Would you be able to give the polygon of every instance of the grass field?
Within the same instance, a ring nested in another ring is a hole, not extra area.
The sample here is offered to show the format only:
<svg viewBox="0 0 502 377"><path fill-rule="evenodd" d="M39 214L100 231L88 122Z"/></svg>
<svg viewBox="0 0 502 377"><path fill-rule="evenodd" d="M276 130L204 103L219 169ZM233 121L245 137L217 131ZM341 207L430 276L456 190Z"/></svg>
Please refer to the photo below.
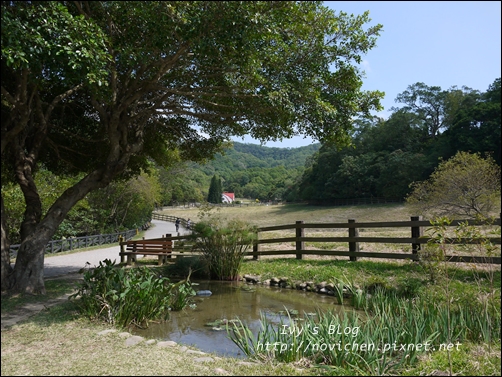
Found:
<svg viewBox="0 0 502 377"><path fill-rule="evenodd" d="M178 207L166 207L159 213L189 219L193 222L199 221L207 214L226 220L240 220L259 227L293 224L297 221L303 221L307 223L347 223L349 219L362 222L410 221L413 215L405 204L383 204L348 206L317 206L302 204L272 205L251 205L214 207L209 212L193 207L188 208ZM411 228L359 228L360 236L369 237L411 237ZM386 244L372 243L360 243L360 251L375 252L411 253L411 245L390 243ZM305 229L305 237L341 237L348 236L346 229ZM348 251L348 243L305 242L306 249L335 250ZM295 230L260 232L260 239L269 239L295 236ZM261 250L289 250L293 251L295 246L293 242L281 243L265 244L260 246ZM476 255L475 247L468 249L459 247L452 251L451 255ZM325 259L334 257L305 256L304 259ZM500 245L499 245L493 256L500 256ZM424 235L431 235L432 230L424 229ZM498 235L500 238L500 228L498 228ZM493 231L493 227L486 229ZM498 236L492 233L492 237Z"/></svg>
<svg viewBox="0 0 502 377"><path fill-rule="evenodd" d="M280 363L270 360L264 363L241 365L235 359L215 357L215 362L197 364L177 347L166 349L145 345L128 348L117 335L98 336L97 332L110 327L81 317L72 301L48 308L39 314L2 332L1 375L217 375L331 375L333 371L314 368L306 361L294 363ZM334 282L342 280L364 288L379 287L411 297L419 297L425 302L450 304L457 308L485 303L489 297L497 302L496 312L500 314L500 265L480 266L465 264L460 268L454 264L442 267L448 282L446 290L443 282L431 283L427 269L420 264L408 261L370 260L366 258L353 262L325 257L306 257L304 261L291 258L278 257L246 261L242 267L242 274L260 275L264 278L286 276L293 281ZM255 205L226 208L214 211L216 215L228 219L240 219L258 226L291 224L299 220L310 223L343 222L353 219L359 222L408 221L412 215L404 205L388 204L367 206L323 207L300 205ZM401 375L447 375L449 370L455 375L500 375L500 333L489 342L477 341L463 341L459 352L432 352L421 355L419 361L399 371ZM18 310L21 305L42 300L36 296L2 296L2 315ZM199 209L165 208L162 213L199 222L201 213ZM47 283L48 297L55 297L72 289L70 282L55 279ZM371 375L346 366L342 371L347 375ZM379 245L387 251L397 245ZM306 247L322 248L328 246L311 244ZM389 235L395 230L383 229L384 235ZM409 236L407 228L402 228L403 235ZM328 247L347 247L335 244ZM279 232L270 232L280 237ZM372 245L362 245L368 249Z"/></svg>
<svg viewBox="0 0 502 377"><path fill-rule="evenodd" d="M260 205L250 204L250 205L218 207L214 207L211 211L212 214L227 219L236 219L249 222L254 225L262 227L276 225L291 224L297 221L302 221L312 223L346 222L350 219L354 219L359 222L398 221L408 221L413 214L409 212L409 208L402 204L384 204L367 206L363 205L355 206L315 206L303 204L268 205ZM198 222L201 218L201 209L194 207L165 207L160 213L168 215L176 216Z"/></svg>

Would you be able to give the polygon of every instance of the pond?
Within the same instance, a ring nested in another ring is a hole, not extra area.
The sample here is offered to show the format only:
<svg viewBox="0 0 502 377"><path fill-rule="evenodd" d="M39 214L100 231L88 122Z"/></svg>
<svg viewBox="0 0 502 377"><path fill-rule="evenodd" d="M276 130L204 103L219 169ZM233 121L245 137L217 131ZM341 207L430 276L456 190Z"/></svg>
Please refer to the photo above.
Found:
<svg viewBox="0 0 502 377"><path fill-rule="evenodd" d="M283 324L288 324L285 310L298 312L301 317L305 313L314 313L318 310L325 311L329 310L342 311L342 306L337 304L335 298L331 296L291 289L248 284L240 282L198 281L193 288L197 291L209 290L213 293L209 296L194 296L193 301L197 305L193 308L187 307L183 311L171 312L171 318L163 323L151 323L148 329L134 329L132 334L163 341L170 340L182 344L196 347L204 352L213 352L222 356L245 358L237 346L229 339L224 325L219 325L217 321L225 319L229 320L239 318L255 335L261 327L260 319L262 313L266 316L269 322L279 324L282 318Z"/></svg>

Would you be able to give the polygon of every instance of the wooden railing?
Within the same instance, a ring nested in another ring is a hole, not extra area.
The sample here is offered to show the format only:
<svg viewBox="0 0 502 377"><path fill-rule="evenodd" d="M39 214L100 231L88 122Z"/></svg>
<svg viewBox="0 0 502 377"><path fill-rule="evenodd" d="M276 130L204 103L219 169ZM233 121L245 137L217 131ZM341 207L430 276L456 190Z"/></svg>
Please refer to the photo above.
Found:
<svg viewBox="0 0 502 377"><path fill-rule="evenodd" d="M188 223L188 219L185 219L180 217L161 214L160 214L153 212L152 215L152 219L154 219L164 221L172 222L174 223L179 217L180 221L180 225L187 229L191 229L194 225L195 224L191 221L189 225Z"/></svg>
<svg viewBox="0 0 502 377"><path fill-rule="evenodd" d="M295 224L265 227L258 228L258 238L250 254L255 260L264 255L287 255L296 254L296 259L302 259L302 255L318 255L341 256L349 257L351 261L356 261L358 257L418 260L418 253L422 245L426 244L431 241L431 238L423 236L423 229L432 227L430 222L421 220L417 217L412 217L410 221L384 222L357 222L353 219L349 219L347 223L305 223L299 220ZM361 251L360 243L401 244L410 244L411 253L367 252ZM410 237L365 237L360 235L359 230L371 228L404 228L410 228ZM451 262L490 263L501 264L501 257L491 257L466 255L458 256L449 255L445 258ZM349 235L342 237L317 237L305 236L305 229L347 229ZM305 242L318 242L329 243L342 242L348 244L348 251L332 250L318 250L306 249ZM448 226L452 227L462 224L478 226L500 226L501 222L499 218L492 223L469 220L453 220ZM295 237L287 237L267 239L262 239L264 232L295 229ZM288 243L289 241L295 244L295 250L261 250L261 245L267 244ZM449 244L479 244L481 240L462 238L449 238L444 241ZM497 245L501 245L501 237L488 237L483 239Z"/></svg>
<svg viewBox="0 0 502 377"><path fill-rule="evenodd" d="M424 236L424 229L432 228L430 222L422 220L418 217L411 217L411 221L371 222L357 222L353 219L349 219L347 223L306 223L302 221L298 221L294 224L281 225L258 228L257 239L254 243L252 251L246 253L246 255L258 260L260 256L277 255L296 255L296 259L302 259L303 255L319 255L348 257L351 261L355 261L359 258L406 259L417 261L423 245L431 241L430 237ZM448 255L444 258L450 262L484 263L501 264L501 256L465 255ZM408 228L410 237L369 237L361 236L362 231L377 228ZM361 243L380 244L402 244L409 245L410 252L406 253L400 252L371 252L361 251ZM484 240L495 245L501 245L501 241L500 237L483 237L483 239L451 238L445 239L446 243L453 245L461 245L478 244ZM491 222L483 222L471 220L453 220L447 227L455 227L461 224L496 228L502 224L499 218ZM315 243L346 243L349 250L326 250L306 248L306 242ZM347 230L347 236L305 236L306 229L325 230ZM280 238L264 238L266 232L294 230L294 235ZM180 236L157 239L160 248L164 241L177 241L186 240L188 236ZM155 214L153 218L161 220L174 222L177 217L165 215ZM273 245L291 243L292 249L274 250ZM147 246L139 241L127 241L128 246L135 243L138 248ZM177 242L174 242L173 252L175 252ZM272 247L265 250L264 245ZM194 253L198 250L189 249Z"/></svg>
<svg viewBox="0 0 502 377"><path fill-rule="evenodd" d="M157 256L158 258L159 265L165 263L169 259L174 257L190 255L199 253L197 252L199 251L193 248L193 242L186 242L190 236L172 236L171 234L167 234L161 238L123 241L120 242L120 250L119 255L121 258L121 263L123 263L127 260L127 264L130 264L136 261L136 255L142 255Z"/></svg>
<svg viewBox="0 0 502 377"><path fill-rule="evenodd" d="M102 245L112 244L118 242L122 239L129 239L137 235L139 231L138 229L133 229L125 231L109 234L92 235L88 236L72 237L66 239L54 240L49 241L45 248L45 254L51 254L83 248ZM14 245L10 245L10 254L12 258L17 257L17 253L21 245L19 243ZM145 224L142 229L146 229L147 225Z"/></svg>

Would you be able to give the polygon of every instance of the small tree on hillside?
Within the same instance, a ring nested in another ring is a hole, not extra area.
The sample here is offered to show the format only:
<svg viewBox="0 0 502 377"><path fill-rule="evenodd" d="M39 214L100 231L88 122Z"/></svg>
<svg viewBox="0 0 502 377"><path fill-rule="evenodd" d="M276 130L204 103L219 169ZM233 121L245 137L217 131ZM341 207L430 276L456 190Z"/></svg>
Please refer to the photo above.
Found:
<svg viewBox="0 0 502 377"><path fill-rule="evenodd" d="M500 205L500 196L501 170L491 157L484 159L478 154L472 154L465 152L458 152L455 156L448 160L440 163L428 180L421 182L415 182L411 184L412 191L406 200L414 209L416 213L433 216L457 215L473 217L479 216L488 217L495 208Z"/></svg>
<svg viewBox="0 0 502 377"><path fill-rule="evenodd" d="M215 175L211 178L211 182L208 194L208 199L207 199L209 203L217 204L222 202L222 188L221 179Z"/></svg>

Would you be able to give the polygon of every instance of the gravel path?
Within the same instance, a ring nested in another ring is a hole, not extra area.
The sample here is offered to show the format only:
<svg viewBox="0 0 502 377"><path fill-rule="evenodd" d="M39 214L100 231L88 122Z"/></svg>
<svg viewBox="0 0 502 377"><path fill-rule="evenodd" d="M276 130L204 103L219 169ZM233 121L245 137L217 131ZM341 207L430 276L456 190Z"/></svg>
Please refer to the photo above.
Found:
<svg viewBox="0 0 502 377"><path fill-rule="evenodd" d="M120 261L119 251L120 253L120 245L115 245L98 249L73 253L65 255L46 256L44 260L44 277L47 278L74 273L85 267L87 261L93 267L99 265L99 262L107 259L114 260L118 264ZM174 223L157 220L152 220L152 225L149 229L145 231L144 239L160 238L166 234L176 234ZM180 235L186 234L187 230L180 227Z"/></svg>

